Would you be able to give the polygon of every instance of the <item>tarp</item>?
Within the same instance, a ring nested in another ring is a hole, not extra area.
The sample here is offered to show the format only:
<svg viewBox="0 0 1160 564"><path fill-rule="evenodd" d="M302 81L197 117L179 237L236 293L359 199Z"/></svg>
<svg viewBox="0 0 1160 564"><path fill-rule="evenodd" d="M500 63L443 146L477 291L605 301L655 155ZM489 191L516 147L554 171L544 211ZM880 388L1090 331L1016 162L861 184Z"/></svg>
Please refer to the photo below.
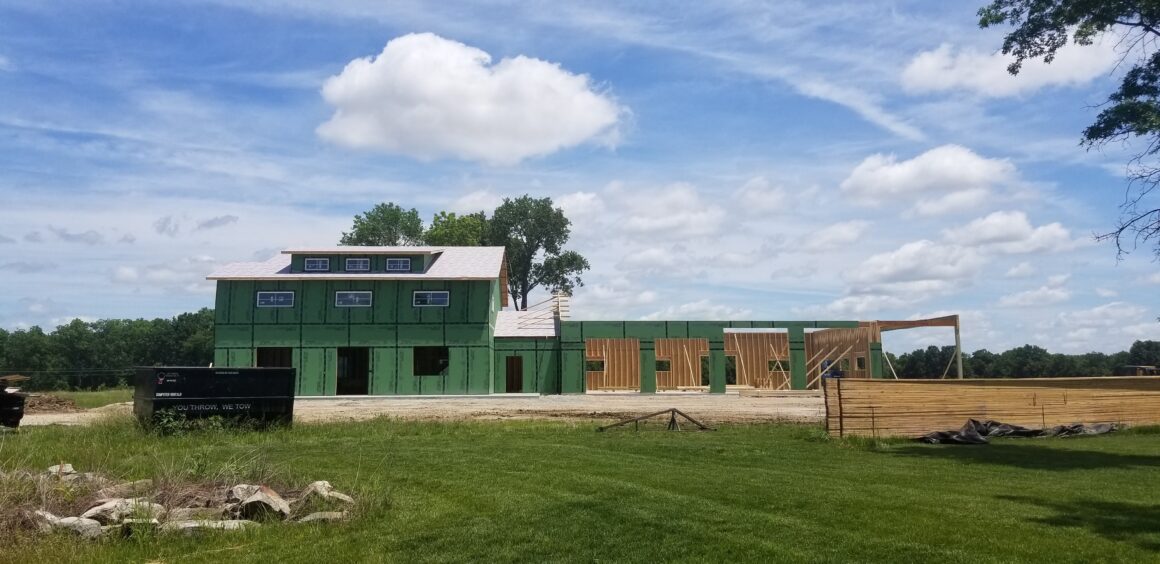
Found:
<svg viewBox="0 0 1160 564"><path fill-rule="evenodd" d="M1100 424L1086 425L1078 423L1067 425L1061 425L1045 429L1033 429L990 420L982 421L970 419L957 431L932 432L918 439L929 444L989 444L989 438L1002 437L1064 437L1103 434L1116 430L1116 424Z"/></svg>

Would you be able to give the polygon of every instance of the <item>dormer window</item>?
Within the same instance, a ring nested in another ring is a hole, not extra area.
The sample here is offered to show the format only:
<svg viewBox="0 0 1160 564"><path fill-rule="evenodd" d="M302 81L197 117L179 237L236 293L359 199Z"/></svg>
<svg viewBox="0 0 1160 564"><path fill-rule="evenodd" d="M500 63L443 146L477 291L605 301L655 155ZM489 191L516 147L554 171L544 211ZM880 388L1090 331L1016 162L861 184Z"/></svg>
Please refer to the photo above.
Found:
<svg viewBox="0 0 1160 564"><path fill-rule="evenodd" d="M304 270L307 272L328 272L330 269L330 258L306 258L304 264Z"/></svg>
<svg viewBox="0 0 1160 564"><path fill-rule="evenodd" d="M411 262L410 258L388 258L386 262L386 272L410 272L411 268Z"/></svg>
<svg viewBox="0 0 1160 564"><path fill-rule="evenodd" d="M371 267L371 262L369 258L347 258L345 261L345 270L349 272L369 272Z"/></svg>

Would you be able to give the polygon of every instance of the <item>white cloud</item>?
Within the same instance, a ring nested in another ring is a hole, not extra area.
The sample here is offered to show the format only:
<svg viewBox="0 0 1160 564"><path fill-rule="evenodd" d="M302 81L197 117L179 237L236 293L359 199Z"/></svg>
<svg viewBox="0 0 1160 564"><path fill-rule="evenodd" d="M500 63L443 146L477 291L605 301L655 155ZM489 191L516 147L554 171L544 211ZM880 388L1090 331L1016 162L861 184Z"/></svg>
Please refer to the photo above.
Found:
<svg viewBox="0 0 1160 564"><path fill-rule="evenodd" d="M921 140L925 137L921 130L899 117L888 112L875 101L870 93L853 87L836 85L823 80L811 79L797 79L790 81L794 88L802 94L835 103L849 108L867 120L901 137L915 141Z"/></svg>
<svg viewBox="0 0 1160 564"><path fill-rule="evenodd" d="M802 238L801 249L812 252L832 250L850 245L860 240L870 226L871 222L860 220L851 220L823 227Z"/></svg>
<svg viewBox="0 0 1160 564"><path fill-rule="evenodd" d="M488 190L475 190L456 199L448 206L449 211L460 214L469 213L476 213L480 211L486 212L489 216L502 202L502 196Z"/></svg>
<svg viewBox="0 0 1160 564"><path fill-rule="evenodd" d="M0 55L0 72L10 72L15 70L15 67L7 57Z"/></svg>
<svg viewBox="0 0 1160 564"><path fill-rule="evenodd" d="M1143 279L1145 282L1151 284L1160 284L1160 272L1149 275Z"/></svg>
<svg viewBox="0 0 1160 564"><path fill-rule="evenodd" d="M1059 313L1058 320L1065 326L1080 328L1109 328L1137 320L1148 312L1145 308L1124 302L1112 302L1088 309Z"/></svg>
<svg viewBox="0 0 1160 564"><path fill-rule="evenodd" d="M624 228L630 232L681 234L685 236L693 236L713 234L720 230L727 214L721 207L703 200L694 186L684 183L675 183L653 193L638 193L626 198L628 216L624 223Z"/></svg>
<svg viewBox="0 0 1160 564"><path fill-rule="evenodd" d="M735 197L742 206L742 211L751 214L761 214L790 211L794 207L793 202L788 192L780 187L774 186L764 177L758 176L747 181L735 192Z"/></svg>
<svg viewBox="0 0 1160 564"><path fill-rule="evenodd" d="M707 299L667 307L641 317L642 320L733 320L748 319L752 317L751 309L739 308L713 303Z"/></svg>
<svg viewBox="0 0 1160 564"><path fill-rule="evenodd" d="M1006 254L1016 254L1065 251L1075 248L1079 243L1071 238L1070 232L1059 223L1053 223L1034 228L1026 214L1021 211L997 211L958 228L948 229L943 232L945 238L959 245L982 248Z"/></svg>
<svg viewBox="0 0 1160 564"><path fill-rule="evenodd" d="M944 244L926 240L921 240L904 244L896 250L871 256L858 267L852 270L848 277L852 282L864 284L879 284L920 281L952 281L968 279L974 276L985 263L985 259L973 249L961 246Z"/></svg>
<svg viewBox="0 0 1160 564"><path fill-rule="evenodd" d="M1028 307L1048 305L1059 303L1066 301L1071 297L1071 292L1064 288L1056 286L1046 285L1033 290L1024 291L1002 296L999 301L999 306L1010 307Z"/></svg>
<svg viewBox="0 0 1160 564"><path fill-rule="evenodd" d="M899 161L895 155L875 154L864 159L840 185L842 192L852 197L857 203L876 207L888 202L895 205L901 197L916 200L910 212L923 216L936 215L977 206L985 202L995 186L1013 182L1016 178L1016 168L1007 160L985 158L964 147L956 145L944 145L928 151L909 160Z"/></svg>
<svg viewBox="0 0 1160 564"><path fill-rule="evenodd" d="M599 194L581 191L564 195L555 199L555 204L563 210L568 218L574 222L579 218L585 218L599 215L605 211L604 201Z"/></svg>
<svg viewBox="0 0 1160 564"><path fill-rule="evenodd" d="M1096 295L1103 298L1113 298L1118 296L1118 292L1114 290L1105 288L1096 288L1095 291Z"/></svg>
<svg viewBox="0 0 1160 564"><path fill-rule="evenodd" d="M1023 278L1031 276L1035 274L1036 270L1029 262L1022 262L1012 267L1006 272L1005 277L1012 278Z"/></svg>
<svg viewBox="0 0 1160 564"><path fill-rule="evenodd" d="M946 43L935 49L923 52L914 57L902 73L902 83L907 92L918 93L953 91L969 91L987 97L1007 97L1030 93L1045 87L1082 85L1109 73L1119 61L1114 42L1109 40L1091 46L1067 45L1060 49L1051 65L1038 60L1026 60L1018 76L1012 76L1007 71L1007 65L1014 61L1014 57L1004 55L1000 52L985 53L970 49L958 49Z"/></svg>
<svg viewBox="0 0 1160 564"><path fill-rule="evenodd" d="M130 266L122 266L118 266L114 271L111 278L116 282L133 282L139 280L140 274L137 268Z"/></svg>
<svg viewBox="0 0 1160 564"><path fill-rule="evenodd" d="M505 58L495 64L485 51L428 33L410 34L391 40L378 56L352 60L341 73L328 79L321 91L325 100L336 108L334 115L316 130L322 138L348 147L377 149L425 160L448 157L509 166L529 157L545 155L589 141L610 146L616 145L622 115L627 111L606 93L595 90L588 76L573 74L553 63L523 56Z"/></svg>

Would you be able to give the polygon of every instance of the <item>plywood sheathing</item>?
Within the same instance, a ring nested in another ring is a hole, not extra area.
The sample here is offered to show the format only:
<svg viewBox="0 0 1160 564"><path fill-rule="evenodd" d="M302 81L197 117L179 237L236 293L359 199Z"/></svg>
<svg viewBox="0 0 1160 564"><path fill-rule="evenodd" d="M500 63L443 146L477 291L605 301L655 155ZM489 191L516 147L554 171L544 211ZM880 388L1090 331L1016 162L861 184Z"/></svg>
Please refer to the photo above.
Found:
<svg viewBox="0 0 1160 564"><path fill-rule="evenodd" d="M656 360L660 361L665 360L669 361L670 371L657 371L657 390L672 390L701 386L701 358L709 354L709 344L708 339L673 339L661 338L655 340L655 348Z"/></svg>
<svg viewBox="0 0 1160 564"><path fill-rule="evenodd" d="M586 339L585 344L585 360L604 361L604 371L585 371L587 390L641 390L640 363L640 344L638 339Z"/></svg>
<svg viewBox="0 0 1160 564"><path fill-rule="evenodd" d="M750 386L761 389L780 390L790 389L789 356L788 334L783 332L759 332L753 333L725 332L725 355L735 356L736 384L742 386Z"/></svg>
<svg viewBox="0 0 1160 564"><path fill-rule="evenodd" d="M958 429L969 419L992 420L1033 428L1042 428L1074 423L1110 423L1140 425L1160 423L1160 377L1099 377L1095 378L1068 378L989 380L975 379L953 380L868 380L824 379L828 432L833 436L918 437L934 431Z"/></svg>

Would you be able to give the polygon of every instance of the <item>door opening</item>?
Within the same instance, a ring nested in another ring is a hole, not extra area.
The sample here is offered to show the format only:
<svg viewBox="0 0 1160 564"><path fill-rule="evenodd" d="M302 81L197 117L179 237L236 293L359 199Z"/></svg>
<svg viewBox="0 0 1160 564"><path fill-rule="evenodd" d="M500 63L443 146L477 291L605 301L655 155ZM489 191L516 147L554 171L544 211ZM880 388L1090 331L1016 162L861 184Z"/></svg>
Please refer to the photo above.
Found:
<svg viewBox="0 0 1160 564"><path fill-rule="evenodd" d="M255 367L287 368L293 367L293 349L289 347L260 347L256 349L255 362Z"/></svg>
<svg viewBox="0 0 1160 564"><path fill-rule="evenodd" d="M338 348L338 355L336 395L365 395L369 393L369 356L370 349L365 347L353 347L349 348Z"/></svg>
<svg viewBox="0 0 1160 564"><path fill-rule="evenodd" d="M506 358L506 393L518 393L522 392L523 378L523 371L522 364L523 358L520 356L510 356Z"/></svg>

